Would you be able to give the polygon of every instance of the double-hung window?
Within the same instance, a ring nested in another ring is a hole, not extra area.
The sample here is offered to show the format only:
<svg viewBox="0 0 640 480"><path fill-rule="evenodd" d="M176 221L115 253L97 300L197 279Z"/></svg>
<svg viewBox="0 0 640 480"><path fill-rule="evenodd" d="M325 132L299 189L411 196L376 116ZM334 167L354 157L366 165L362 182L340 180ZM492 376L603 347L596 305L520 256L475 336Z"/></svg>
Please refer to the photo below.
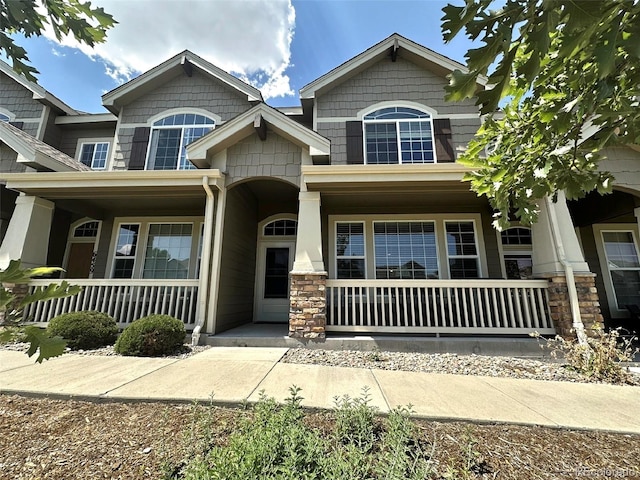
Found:
<svg viewBox="0 0 640 480"><path fill-rule="evenodd" d="M80 152L80 162L94 170L102 170L106 168L109 148L109 142L88 142L82 144Z"/></svg>
<svg viewBox="0 0 640 480"><path fill-rule="evenodd" d="M389 107L376 110L363 117L366 158L366 164L431 163L436 162L432 119L430 114L416 109L403 107Z"/></svg>
<svg viewBox="0 0 640 480"><path fill-rule="evenodd" d="M500 232L500 236L502 248L504 268L505 274L507 279L528 279L532 278L532 237L530 228L522 227L512 227Z"/></svg>
<svg viewBox="0 0 640 480"><path fill-rule="evenodd" d="M636 305L640 304L640 260L636 243L632 231L622 231L603 231L601 232L608 271L613 289L617 306L620 310L624 309L626 305Z"/></svg>
<svg viewBox="0 0 640 480"><path fill-rule="evenodd" d="M337 279L365 279L365 247L364 224L361 222L338 222L336 225L336 247Z"/></svg>
<svg viewBox="0 0 640 480"><path fill-rule="evenodd" d="M147 170L179 170L196 168L187 160L186 146L212 130L215 126L215 120L198 114L177 114L169 116L157 121L153 124L147 162Z"/></svg>
<svg viewBox="0 0 640 480"><path fill-rule="evenodd" d="M445 221L446 239L450 278L455 279L479 278L480 274L479 257L474 225L474 221Z"/></svg>

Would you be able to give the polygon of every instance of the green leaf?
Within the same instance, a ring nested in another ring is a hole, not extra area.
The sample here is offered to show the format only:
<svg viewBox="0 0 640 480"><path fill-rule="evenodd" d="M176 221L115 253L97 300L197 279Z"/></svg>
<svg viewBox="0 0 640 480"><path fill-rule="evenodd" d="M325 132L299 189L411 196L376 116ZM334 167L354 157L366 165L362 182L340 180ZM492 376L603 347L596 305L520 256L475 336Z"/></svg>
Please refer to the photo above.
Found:
<svg viewBox="0 0 640 480"><path fill-rule="evenodd" d="M31 358L36 352L40 352L35 362L41 363L44 360L64 354L66 343L61 337L57 336L51 337L44 329L34 326L28 326L24 328L26 341L30 343L30 346L27 355Z"/></svg>
<svg viewBox="0 0 640 480"><path fill-rule="evenodd" d="M450 75L450 85L444 88L447 91L446 100L451 101L458 101L473 97L478 87L477 82L477 75L469 73L465 73L459 70L454 70Z"/></svg>

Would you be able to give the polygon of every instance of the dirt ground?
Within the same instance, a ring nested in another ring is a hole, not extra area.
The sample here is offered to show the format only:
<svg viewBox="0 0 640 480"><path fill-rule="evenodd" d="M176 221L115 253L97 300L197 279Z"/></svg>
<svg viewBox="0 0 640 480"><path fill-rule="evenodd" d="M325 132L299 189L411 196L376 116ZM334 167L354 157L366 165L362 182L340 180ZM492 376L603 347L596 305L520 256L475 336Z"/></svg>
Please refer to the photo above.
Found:
<svg viewBox="0 0 640 480"><path fill-rule="evenodd" d="M194 419L203 414L205 407L189 405L169 405L157 403L100 403L0 395L0 479L163 479L166 472L176 469L191 453L189 446L194 444ZM496 425L476 425L461 423L418 422L433 460L445 470L446 465L461 465L470 459L474 478L518 479L611 478L640 478L640 436L572 431L533 427ZM247 411L213 407L215 441L224 443L239 415L247 415ZM313 413L305 419L318 429L331 428L331 414Z"/></svg>

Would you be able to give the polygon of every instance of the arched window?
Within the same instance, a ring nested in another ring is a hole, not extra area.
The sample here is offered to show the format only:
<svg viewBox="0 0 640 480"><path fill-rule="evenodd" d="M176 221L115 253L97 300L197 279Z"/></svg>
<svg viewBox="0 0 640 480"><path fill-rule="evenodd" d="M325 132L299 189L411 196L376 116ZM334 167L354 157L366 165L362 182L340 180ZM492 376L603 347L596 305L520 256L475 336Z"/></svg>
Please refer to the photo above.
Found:
<svg viewBox="0 0 640 480"><path fill-rule="evenodd" d="M428 163L437 162L434 148L432 119L430 114L413 108L403 107L389 107L376 110L365 115L363 121L367 164Z"/></svg>
<svg viewBox="0 0 640 480"><path fill-rule="evenodd" d="M147 170L178 170L195 168L188 160L186 154L186 146L212 130L215 126L215 120L199 114L182 113L164 117L153 124L147 164Z"/></svg>
<svg viewBox="0 0 640 480"><path fill-rule="evenodd" d="M288 219L279 219L281 220L276 220L269 223L264 227L264 236L295 236L297 232L297 221Z"/></svg>
<svg viewBox="0 0 640 480"><path fill-rule="evenodd" d="M80 225L74 229L73 238L85 238L96 237L98 232L99 225L99 221L89 221Z"/></svg>
<svg viewBox="0 0 640 480"><path fill-rule="evenodd" d="M0 121L4 122L8 122L10 121L10 117L9 116L2 113L0 113Z"/></svg>
<svg viewBox="0 0 640 480"><path fill-rule="evenodd" d="M524 227L512 227L501 232L501 239L505 271L507 279L530 279L532 276L532 242L531 229Z"/></svg>

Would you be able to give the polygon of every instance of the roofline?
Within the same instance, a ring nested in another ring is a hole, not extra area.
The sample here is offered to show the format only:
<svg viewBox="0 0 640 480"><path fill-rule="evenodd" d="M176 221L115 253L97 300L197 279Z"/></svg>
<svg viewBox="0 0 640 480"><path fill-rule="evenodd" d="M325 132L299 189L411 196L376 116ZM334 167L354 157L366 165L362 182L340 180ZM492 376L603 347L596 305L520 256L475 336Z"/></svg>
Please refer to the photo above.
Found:
<svg viewBox="0 0 640 480"><path fill-rule="evenodd" d="M260 90L246 83L193 53L188 50L184 50L176 55L118 87L102 95L102 103L107 108L115 105L116 101L123 96L133 91L140 86L149 81L176 67L182 66L185 61L191 64L206 73L218 79L239 91L247 95L248 101L264 101Z"/></svg>
<svg viewBox="0 0 640 480"><path fill-rule="evenodd" d="M77 111L59 99L39 85L26 79L25 77L16 73L5 61L0 61L0 71L10 77L15 81L27 89L31 91L33 95L33 99L40 101L45 104L52 106L69 115L78 115Z"/></svg>
<svg viewBox="0 0 640 480"><path fill-rule="evenodd" d="M315 92L329 85L348 73L373 61L380 55L384 54L390 47L398 46L406 49L415 54L452 72L455 70L467 71L466 66L402 36L396 32L385 39L345 62L300 89L300 96L301 100L310 99L315 98ZM478 76L478 85L487 86L488 79L483 76Z"/></svg>
<svg viewBox="0 0 640 480"><path fill-rule="evenodd" d="M117 117L110 113L102 113L100 114L82 114L71 116L64 116L56 117L55 124L59 125L82 124L112 122L110 121L117 122Z"/></svg>
<svg viewBox="0 0 640 480"><path fill-rule="evenodd" d="M261 114L264 120L283 132L298 140L309 147L310 155L330 155L330 141L316 132L294 121L278 110L264 103L261 103L229 121L187 146L188 159L198 165L202 162L197 162L206 158L209 150L240 133L249 126L253 129L254 122L257 114Z"/></svg>

